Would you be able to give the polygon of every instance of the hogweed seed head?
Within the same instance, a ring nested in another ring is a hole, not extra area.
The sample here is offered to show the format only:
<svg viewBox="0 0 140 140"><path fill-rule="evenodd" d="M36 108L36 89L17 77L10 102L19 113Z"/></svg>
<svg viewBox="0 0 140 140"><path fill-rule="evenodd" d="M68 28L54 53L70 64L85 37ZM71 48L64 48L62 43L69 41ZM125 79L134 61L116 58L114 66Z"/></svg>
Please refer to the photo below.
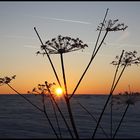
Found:
<svg viewBox="0 0 140 140"><path fill-rule="evenodd" d="M35 95L40 95L45 94L47 97L48 92L48 88L49 88L50 92L52 89L53 85L55 85L55 83L49 83L46 81L45 80L45 84L38 84L37 87L33 88L32 91L29 91L27 92ZM46 83L47 84L47 88L48 87L47 89L46 87Z"/></svg>
<svg viewBox="0 0 140 140"><path fill-rule="evenodd" d="M41 50L45 50L50 54L55 54L66 53L79 50L83 49L82 50L86 47L88 47L88 45L83 43L83 41L78 38L75 39L67 36L64 37L60 35L58 35L57 38L54 38L50 40L46 41L45 45L41 45ZM37 54L42 54L44 53L40 53L38 50Z"/></svg>
<svg viewBox="0 0 140 140"><path fill-rule="evenodd" d="M135 105L136 102L140 101L140 94L137 94L137 92L135 93L136 92L128 93L127 91L123 93L119 93L118 95L114 95L113 98L113 104L122 105Z"/></svg>
<svg viewBox="0 0 140 140"><path fill-rule="evenodd" d="M105 23L99 23L101 24L97 27L97 31L101 31L99 30L106 31L123 31L129 26L124 25L124 23L119 24L121 23L116 24L118 23L116 22L120 21L118 19L114 20L110 20L112 19L109 20L104 22Z"/></svg>
<svg viewBox="0 0 140 140"><path fill-rule="evenodd" d="M3 78L0 78L0 86L1 86L5 84L9 84L14 78L15 80L16 75L11 76L13 77L7 77L7 76Z"/></svg>
<svg viewBox="0 0 140 140"><path fill-rule="evenodd" d="M131 66L132 64L136 64L136 65L140 64L140 57L138 57L136 56L137 52L137 51L134 50L134 51L125 52L125 53L120 62L119 63L119 58L117 55L115 59L117 60L116 61L112 61L111 64L116 65L120 64L120 66Z"/></svg>

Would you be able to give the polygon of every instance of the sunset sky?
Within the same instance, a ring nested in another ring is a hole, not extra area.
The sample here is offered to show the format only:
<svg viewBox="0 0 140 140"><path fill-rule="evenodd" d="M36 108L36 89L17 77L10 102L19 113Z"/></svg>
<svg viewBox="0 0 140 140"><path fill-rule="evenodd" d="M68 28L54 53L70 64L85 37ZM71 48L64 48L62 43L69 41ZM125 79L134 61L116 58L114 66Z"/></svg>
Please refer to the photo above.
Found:
<svg viewBox="0 0 140 140"><path fill-rule="evenodd" d="M104 16L107 8L109 8L109 12L106 19L119 19L119 23L124 23L129 26L125 31L115 32L110 32L107 37L103 46L92 63L76 93L84 94L99 94L104 93L108 94L113 78L115 67L110 64L114 59L116 55L120 55L122 50L131 51L136 50L140 56L140 2L0 2L0 69L0 77L16 75L16 79L11 82L11 85L17 89L20 93L27 93L28 90L31 90L39 84L44 84L44 81L53 82L57 82L53 73L52 69L46 56L36 55L36 53L40 48L40 43L33 28L36 27L44 43L48 40L58 36L56 35L69 36L75 38L79 37L83 42L88 44L89 47L84 50L66 54L64 54L64 60L66 72L66 77L68 85L68 91L70 94L73 90L90 59L98 33L96 30L98 25L102 22ZM132 91L136 91L140 92L140 66L133 66L127 68L114 93L122 92L128 90L128 85L130 85ZM62 84L62 74L60 64L59 55L51 55L52 60L61 79ZM0 87L0 93L15 93L5 85Z"/></svg>

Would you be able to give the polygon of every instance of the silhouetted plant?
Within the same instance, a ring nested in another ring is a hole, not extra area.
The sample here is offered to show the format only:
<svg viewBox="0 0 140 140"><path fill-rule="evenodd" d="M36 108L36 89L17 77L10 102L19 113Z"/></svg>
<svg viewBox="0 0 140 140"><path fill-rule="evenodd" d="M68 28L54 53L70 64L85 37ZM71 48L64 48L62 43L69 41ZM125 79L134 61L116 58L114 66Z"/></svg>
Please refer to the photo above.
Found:
<svg viewBox="0 0 140 140"><path fill-rule="evenodd" d="M128 93L130 92L123 92L125 93L120 93L120 94L113 97L113 104L120 105L126 105L125 111L124 112L118 125L113 136L113 140L117 134L118 131L120 127L125 116L127 111L129 110L127 109L131 106L129 105L135 105L136 102L140 101L140 96L134 93L135 92L130 93L132 92Z"/></svg>
<svg viewBox="0 0 140 140"><path fill-rule="evenodd" d="M62 37L60 34L57 39L55 38L53 38L50 42L49 39L46 43L46 47L43 46L43 49L47 49L50 54L60 54L61 66L62 67L63 79L65 89L65 93L64 96L67 106L67 107L69 114L72 126L73 126L73 128L76 138L79 138L78 134L74 120L70 104L69 99L67 88L66 78L65 74L65 70L63 57L63 53L67 53L72 51L76 51L81 49L85 49L83 48L87 47L87 44L83 44L82 40L78 39L80 38L75 39L70 37ZM42 46L41 47L42 49Z"/></svg>
<svg viewBox="0 0 140 140"><path fill-rule="evenodd" d="M7 77L7 76L3 78L0 78L0 86L1 86L5 84L9 84L14 78L15 80L16 75L11 76L13 77Z"/></svg>
<svg viewBox="0 0 140 140"><path fill-rule="evenodd" d="M10 85L11 82L14 78L15 80L16 75L15 75L11 77L7 77L7 76L3 78L0 78L0 86L4 85L5 84L14 91L22 97L28 102L34 106L36 108L41 111L43 110L41 109L37 106L34 104L28 99L14 88Z"/></svg>
<svg viewBox="0 0 140 140"><path fill-rule="evenodd" d="M70 97L68 98L71 99L72 98L80 84L85 75L91 64L96 55L101 47L108 33L108 31L105 33L99 45L98 44L101 33L102 31L103 25L102 25L99 31L98 37L97 38L95 46L93 51L92 54L91 58L87 66L79 80L72 93ZM107 9L102 23L104 24L106 17L108 13L108 10L110 9ZM96 46L98 45L98 47Z"/></svg>
<svg viewBox="0 0 140 140"><path fill-rule="evenodd" d="M123 31L128 27L123 24L117 24L116 26L116 22L118 22L118 18L117 20L112 20L106 21L106 17L109 9L107 9L105 16L102 23L98 26L97 31L99 31L99 32L95 46L90 60L86 68L76 86L70 97L68 95L66 79L64 66L63 57L63 53L67 53L69 52L78 50L87 47L87 45L85 44L81 44L83 43L79 38L75 39L68 37L62 37L60 34L57 38L53 38L50 42L50 40L46 41L45 45L43 44L39 35L35 28L34 28L41 42L41 50L45 51L45 53L43 52L39 52L38 50L37 54L41 53L42 54L44 55L46 53L48 57L48 53L51 54L60 54L61 64L62 69L65 92L64 96L67 106L71 122L76 138L79 138L75 124L72 113L70 104L70 100L75 93L82 80L90 66L93 60L104 42L105 39L109 31L119 31L123 30ZM106 31L99 45L98 44L101 33L102 31ZM92 138L94 138L96 132L100 121L101 117L100 117L98 121L97 125L93 134ZM56 72L55 70L55 75L60 86L60 81ZM104 115L101 113L102 115L100 116ZM50 59L49 56L48 58ZM98 47L96 46L98 45ZM54 67L53 69L55 69Z"/></svg>
<svg viewBox="0 0 140 140"><path fill-rule="evenodd" d="M83 41L78 38L75 39L67 36L64 37L60 35L59 34L57 38L53 38L52 40L48 40L45 44L46 45L42 45L41 48L43 50L47 50L49 54L55 54L66 53L79 50L81 49L85 49L83 48L88 47L88 45L83 43Z"/></svg>
<svg viewBox="0 0 140 140"><path fill-rule="evenodd" d="M44 45L41 39L41 38L38 33L36 29L36 27L34 27L34 29L41 43L41 48L44 49L44 52L42 53L44 57L45 53L46 54L48 59L50 63L56 78L58 83L59 83L60 88L61 86L61 84L56 71L51 59L49 55L49 54L45 48L46 45ZM37 55L40 54L40 51L37 51L36 53ZM44 47L43 48L43 46L44 46Z"/></svg>
<svg viewBox="0 0 140 140"><path fill-rule="evenodd" d="M104 20L104 22L100 23L100 24L97 29L98 32L98 30L101 31L106 31L106 35L105 33L106 36L108 32L113 31L122 31L123 29L123 31L129 26L124 25L124 23L115 25L116 23L117 21L118 23L118 19L114 20L110 20L108 21ZM93 134L92 138L94 138L98 127L99 122L100 124L101 119L106 107L109 100L110 99L108 99L102 111L100 116L96 127ZM112 90L113 85L113 83L111 88Z"/></svg>
<svg viewBox="0 0 140 140"><path fill-rule="evenodd" d="M60 127L58 118L56 112L55 105L58 110L67 128L69 133L70 133L71 138L73 138L73 136L69 126L60 108L58 105L58 104L55 99L55 93L54 95L52 90L51 92L51 87L55 85L55 83L49 83L46 81L45 80L45 84L38 84L38 87L37 88L33 88L32 92L28 92L31 93L37 96L38 95L42 95L44 96L42 96L44 101L44 97L48 97L50 100L53 107L54 114L57 122L58 130L59 128L60 138L62 138ZM42 94L42 90L44 93Z"/></svg>
<svg viewBox="0 0 140 140"><path fill-rule="evenodd" d="M42 96L43 110L45 114L45 116L46 114L48 118L49 117L47 113L47 108L46 110L45 102L46 98L49 98L51 102L51 106L52 104L54 114L56 121L59 132L60 138L62 138L60 127L58 119L56 112L55 106L51 98L50 99L50 95L48 93L48 89L47 89L45 84L38 84L38 87L37 88L33 88L32 92L28 92L31 93L37 96L37 95L41 95ZM50 83L48 86L48 87L50 90L52 86L56 84L54 83ZM50 118L49 120L51 121ZM51 123L53 124L52 121Z"/></svg>
<svg viewBox="0 0 140 140"><path fill-rule="evenodd" d="M101 30L101 28L102 26L102 30L105 31L122 31L123 29L123 31L129 26L124 25L124 23L119 24L121 23L115 24L120 20L117 19L113 20L109 19L111 20L106 21L106 19L104 23L100 23L100 24L97 29L97 30Z"/></svg>
<svg viewBox="0 0 140 140"><path fill-rule="evenodd" d="M84 106L78 101L77 102L80 106L81 107L91 116L93 120L97 123L97 120L93 114ZM103 133L106 137L107 138L109 138L107 134L101 125L98 126L101 128L101 129Z"/></svg>
<svg viewBox="0 0 140 140"><path fill-rule="evenodd" d="M136 51L130 52L132 51L128 52L125 52L125 54L123 49L121 56L119 56L121 57L117 56L114 58L118 60L114 61L113 61L110 63L116 66L117 66L116 69L114 76L113 81L110 92L110 94L109 94L104 106L99 118L97 125L92 138L94 138L96 132L99 124L102 118L104 112L111 97L119 81L122 76L123 73L127 66L132 66L130 65L136 64L136 65L140 64L140 57L136 57L137 52ZM117 73L118 75L118 71L120 67L120 66L124 67L122 68L117 80L116 79Z"/></svg>
<svg viewBox="0 0 140 140"><path fill-rule="evenodd" d="M55 84L53 83L49 83L45 80L45 84L38 84L38 88L33 88L32 92L28 92L37 95L41 95L42 97L43 109L40 108L34 104L28 99L11 86L10 83L16 76L0 78L0 85L2 85L6 84L13 90L40 111L44 113L53 131L57 138L57 139L62 138L59 122L56 112L56 108L58 110L66 126L71 137L71 138L75 138L79 139L79 134L78 134L76 126L71 107L71 99L74 95L81 82L90 66L93 60L99 51L105 40L109 32L124 31L128 26L124 25L124 23L118 23L119 19L111 20L112 19L106 20L106 19L108 12L109 9L107 9L103 20L99 25L96 30L99 31L99 32L93 51L90 59L88 64L79 80L72 93L68 94L67 82L66 78L64 62L64 58L63 54L71 52L85 49L88 45L78 38L73 38L71 37L58 35L56 38L52 38L52 39L45 42L45 45L42 41L36 29L36 27L34 27L34 29L41 43L41 51L37 51L35 55L42 54L43 56L47 55L47 59L48 58L56 78L58 83L61 88L62 86L55 68L53 63L50 57L50 54L59 54L60 56L61 65L63 78L64 88L64 92L63 96L65 100L70 120L73 130L75 137L74 137L70 128L64 116L55 99L55 96L51 90L51 87ZM99 127L101 128L103 132L106 136L107 138L107 135L103 128L101 127L100 122L109 101L112 96L115 89L127 66L132 66L130 65L136 64L136 65L140 64L140 57L136 57L137 52L135 51L131 52L124 52L124 50L123 50L121 55L116 57L116 60L111 63L112 64L116 66L116 70L114 76L111 88L106 102L100 115L98 121L96 119L83 105L79 103L80 106L95 120L97 124L93 133L92 138L93 140L94 138L98 128ZM52 104L55 117L59 131L60 137L58 135L48 115L45 103L46 98L50 99L50 100ZM113 136L114 139L116 135L127 111L129 106L130 105L135 103L133 99L128 98L124 103L128 105L127 106L120 122ZM111 138L112 136L112 100L111 102ZM99 41L102 31L106 31L105 32L100 42ZM118 77L119 78L116 77L121 66L123 68L119 71L121 71Z"/></svg>
<svg viewBox="0 0 140 140"><path fill-rule="evenodd" d="M57 38L54 38L51 40L46 41L45 45L41 45L41 50L42 50L50 54L60 54L61 65L62 69L64 85L65 89L65 94L63 94L67 105L67 107L69 114L72 126L73 126L73 128L76 138L79 138L77 130L75 124L73 117L72 110L71 112L71 107L69 102L69 98L67 88L67 86L65 72L63 56L63 53L66 53L79 50L81 49L85 49L83 48L88 47L88 45L83 43L83 41L78 38L75 39L67 36L66 37L62 37L60 34ZM44 52L40 53L42 52L36 52L44 55Z"/></svg>
<svg viewBox="0 0 140 140"><path fill-rule="evenodd" d="M0 86L6 84L7 85L14 91L19 95L24 98L27 102L34 106L35 108L44 113L53 131L57 138L58 140L59 138L57 134L51 121L50 122L50 118L49 118L47 113L46 110L44 102L44 96L43 97L43 109L42 109L37 106L31 101L23 95L10 85L10 83L14 78L15 80L16 75L15 75L11 77L7 77L7 76L3 78L0 78ZM43 87L45 86L41 85L39 89L41 90L42 87L42 91L43 92L40 94L45 95L43 93L45 91L45 88L43 91ZM33 90L35 91L35 87Z"/></svg>

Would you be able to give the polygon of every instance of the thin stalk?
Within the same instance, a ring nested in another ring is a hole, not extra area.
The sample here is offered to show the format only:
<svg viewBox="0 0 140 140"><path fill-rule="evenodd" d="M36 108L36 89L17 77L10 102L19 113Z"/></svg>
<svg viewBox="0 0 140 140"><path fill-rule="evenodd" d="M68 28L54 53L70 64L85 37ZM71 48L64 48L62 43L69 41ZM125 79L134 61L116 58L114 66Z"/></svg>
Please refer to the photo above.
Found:
<svg viewBox="0 0 140 140"><path fill-rule="evenodd" d="M112 97L113 92L113 88L115 83L116 78L120 64L122 58L124 53L124 50L123 50L119 60L119 62L117 66L113 80L111 88L110 93L104 107L100 116L96 127L93 135L93 138L96 132L98 127L98 123L100 123L102 116L109 101L110 97ZM111 106L111 133L112 133L112 105ZM112 100L111 103L112 104ZM118 83L118 82L117 81L117 83ZM112 134L111 134L111 135L112 135Z"/></svg>
<svg viewBox="0 0 140 140"><path fill-rule="evenodd" d="M92 55L92 58L94 54L99 40L102 30L104 22L105 22L106 17L108 13L109 8L107 8L105 15L105 16L102 23L103 23L99 32L96 42Z"/></svg>
<svg viewBox="0 0 140 140"><path fill-rule="evenodd" d="M51 65L56 78L58 83L60 87L62 87L59 79L56 71L50 57L47 51L45 50L47 49L44 49L46 54L47 54L47 56ZM73 136L69 127L65 119L65 118L62 113L60 109L61 108L58 108L58 104L57 107L65 123L70 133L70 134L72 137L73 139ZM34 29L42 45L44 45L35 27L34 28ZM54 103L57 104L56 102Z"/></svg>
<svg viewBox="0 0 140 140"><path fill-rule="evenodd" d="M45 48L44 50L48 58L54 73L58 83L61 88L61 84L56 71L51 59L47 51L46 50ZM41 38L38 33L36 29L36 27L34 27L34 29L42 45L44 45L41 39Z"/></svg>
<svg viewBox="0 0 140 140"><path fill-rule="evenodd" d="M46 112L43 112L45 111L39 108L39 107L34 104L28 99L20 93L9 84L7 84L9 87L19 95L24 98L27 102L34 106L35 108L44 113L51 127L57 138L58 138L58 137L52 125L52 123L51 123L49 118Z"/></svg>
<svg viewBox="0 0 140 140"><path fill-rule="evenodd" d="M63 77L64 84L65 90L65 96L68 97L67 85L66 80L65 72L63 58L63 53L60 53L61 64Z"/></svg>
<svg viewBox="0 0 140 140"><path fill-rule="evenodd" d="M65 97L64 95L66 103L69 115L70 119L74 132L75 135L78 140L79 138L78 134L74 120L74 118L72 112L70 103L68 95L67 87L65 73L64 65L63 58L63 53L60 53L61 63L62 70L63 76L64 85L65 89Z"/></svg>
<svg viewBox="0 0 140 140"><path fill-rule="evenodd" d="M113 136L113 140L114 139L120 127L126 113L128 109L130 104L127 104L126 108L121 119L117 128Z"/></svg>
<svg viewBox="0 0 140 140"><path fill-rule="evenodd" d="M51 103L53 108L54 114L56 121L59 132L61 140L62 138L62 136L60 128L59 122L56 111L55 106L53 102L52 98L50 98Z"/></svg>
<svg viewBox="0 0 140 140"><path fill-rule="evenodd" d="M101 42L97 50L96 49L101 33L103 26L104 23L109 9L107 9L103 20L103 23L99 32L96 42L92 55L91 59L90 59L89 63L86 68L81 77L76 86L74 90L69 98L70 100L72 96L73 96L77 89L80 84L80 83L82 80L88 69L91 64L92 61L97 53L103 42L108 32L108 30L105 34L104 37ZM96 50L96 53L95 51Z"/></svg>
<svg viewBox="0 0 140 140"><path fill-rule="evenodd" d="M113 119L113 111L112 106L113 108L112 102L113 104L112 100L112 96L111 95L111 99L110 110L111 108L110 113L110 136L112 139L112 134L113 122L112 123Z"/></svg>
<svg viewBox="0 0 140 140"><path fill-rule="evenodd" d="M70 100L72 97L76 91L82 80L86 73L89 68L89 67L91 64L96 55L99 50L107 35L108 31L106 31L104 36L101 42L93 56L91 58L86 68L81 77L76 86L74 90L69 98Z"/></svg>
<svg viewBox="0 0 140 140"><path fill-rule="evenodd" d="M44 94L43 92L42 97L43 107L43 111L46 117L47 118L50 125L53 131L57 138L58 140L59 138L53 125L46 111L45 101Z"/></svg>
<svg viewBox="0 0 140 140"><path fill-rule="evenodd" d="M63 119L66 126L72 138L74 138L69 126L63 114L56 101L55 100L55 99L52 95L50 90L47 84L45 83L50 96L55 104L62 118Z"/></svg>
<svg viewBox="0 0 140 140"><path fill-rule="evenodd" d="M78 104L91 116L93 120L97 123L97 119L93 116L93 114L89 112L87 108L83 106L80 102L77 101ZM101 125L98 126L101 128L101 129L103 133L106 137L107 139L108 137L107 133L106 133Z"/></svg>
<svg viewBox="0 0 140 140"><path fill-rule="evenodd" d="M76 137L76 139L79 139L79 137L76 127L74 119L71 108L70 100L68 98L64 98L66 99L67 108L68 110L71 123Z"/></svg>
<svg viewBox="0 0 140 140"><path fill-rule="evenodd" d="M122 59L124 52L124 51L123 49L120 57L119 62L116 69L113 80L110 92L112 92L116 78L120 65L120 63Z"/></svg>
<svg viewBox="0 0 140 140"><path fill-rule="evenodd" d="M116 78L120 65L120 63L124 53L124 50L122 50L122 53L120 57L119 62L116 69L113 80L110 92L112 92ZM112 129L113 125L112 127L113 122L112 124L113 117L112 119L113 115L112 117L113 112L112 107L112 95L111 97L111 101L110 108L111 106L110 110L111 108L110 114L110 118L111 116L110 121L110 135L112 139Z"/></svg>
<svg viewBox="0 0 140 140"><path fill-rule="evenodd" d="M125 65L122 70L118 78L118 79L115 84L114 87L110 93L103 108L101 113L97 124L92 136L92 139L94 139L97 129L102 118L104 112L110 99L110 98L112 95L121 77L126 67L126 65Z"/></svg>
<svg viewBox="0 0 140 140"><path fill-rule="evenodd" d="M27 98L20 93L9 84L7 84L9 87L19 95L22 97L29 103L37 109L42 112L43 112L43 110L34 104Z"/></svg>
<svg viewBox="0 0 140 140"><path fill-rule="evenodd" d="M61 140L62 138L62 137L59 123L56 111L55 106L51 97L48 99L50 99L52 106L54 114L56 121L59 133Z"/></svg>

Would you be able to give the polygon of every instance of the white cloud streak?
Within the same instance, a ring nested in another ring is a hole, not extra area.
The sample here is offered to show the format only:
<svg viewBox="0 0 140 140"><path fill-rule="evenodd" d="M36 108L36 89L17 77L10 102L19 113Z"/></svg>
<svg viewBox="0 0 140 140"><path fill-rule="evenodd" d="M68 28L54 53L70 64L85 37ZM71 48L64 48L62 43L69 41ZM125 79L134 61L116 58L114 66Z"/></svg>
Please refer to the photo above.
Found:
<svg viewBox="0 0 140 140"><path fill-rule="evenodd" d="M48 18L48 19L61 21L67 22L71 22L83 24L92 24L89 22L82 21L72 20L65 19L55 18Z"/></svg>
<svg viewBox="0 0 140 140"><path fill-rule="evenodd" d="M75 20L67 19L58 18L48 17L34 16L26 15L34 18L46 19L59 21L66 22L76 23L89 25L92 24L92 23L84 21Z"/></svg>

